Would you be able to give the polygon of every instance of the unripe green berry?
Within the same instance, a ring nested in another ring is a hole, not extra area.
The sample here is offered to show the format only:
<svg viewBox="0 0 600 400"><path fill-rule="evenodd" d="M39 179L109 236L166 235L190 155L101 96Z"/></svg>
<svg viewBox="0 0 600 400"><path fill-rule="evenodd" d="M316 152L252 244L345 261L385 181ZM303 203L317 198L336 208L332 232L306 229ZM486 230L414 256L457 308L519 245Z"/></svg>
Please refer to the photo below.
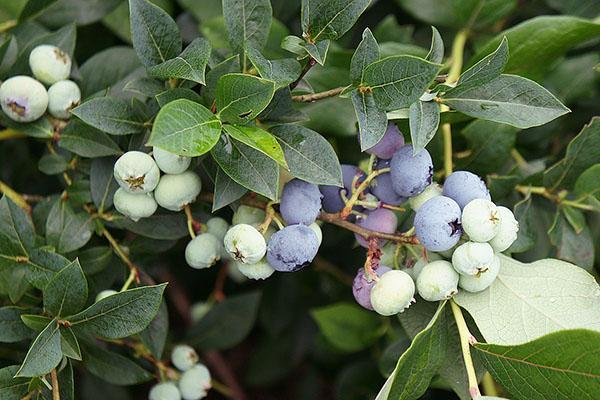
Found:
<svg viewBox="0 0 600 400"><path fill-rule="evenodd" d="M193 171L186 171L180 174L167 174L162 176L155 190L155 198L158 204L162 207L172 211L179 211L183 209L185 205L192 203L201 191L201 181L199 176Z"/></svg>
<svg viewBox="0 0 600 400"><path fill-rule="evenodd" d="M515 218L511 210L502 206L498 207L498 213L500 217L500 222L498 232L489 242L489 243L496 252L502 252L508 249L517 238L519 227L519 223Z"/></svg>
<svg viewBox="0 0 600 400"><path fill-rule="evenodd" d="M104 290L98 293L95 299L95 302L97 302L108 297L117 293L119 293L117 291L110 289L106 289L108 290Z"/></svg>
<svg viewBox="0 0 600 400"><path fill-rule="evenodd" d="M192 368L198 363L199 359L198 355L195 350L195 349L188 345L178 345L173 348L171 355L171 361L174 366L181 371L186 371Z"/></svg>
<svg viewBox="0 0 600 400"><path fill-rule="evenodd" d="M48 104L48 94L44 86L36 80L27 76L15 76L4 81L0 87L0 104L3 111L10 119L19 122L31 122L41 117L46 111Z"/></svg>
<svg viewBox="0 0 600 400"><path fill-rule="evenodd" d="M417 195L409 199L409 203L412 209L416 212L421 206L423 204L428 200L434 197L441 196L443 191L442 187L438 183L434 182L427 186L424 191Z"/></svg>
<svg viewBox="0 0 600 400"><path fill-rule="evenodd" d="M187 263L193 268L199 269L208 268L214 265L221 257L221 242L213 235L209 233L205 233L197 236L187 244L185 251L185 258Z"/></svg>
<svg viewBox="0 0 600 400"><path fill-rule="evenodd" d="M378 313L385 316L395 315L404 311L414 300L415 286L411 277L405 272L398 270L392 270L385 273L380 277L371 290L370 298L373 309Z"/></svg>
<svg viewBox="0 0 600 400"><path fill-rule="evenodd" d="M203 364L198 364L193 367L182 374L179 383L179 389L183 400L199 400L203 398L207 395L207 391L211 388L211 378L209 370Z"/></svg>
<svg viewBox="0 0 600 400"><path fill-rule="evenodd" d="M41 81L50 85L62 80L66 80L69 76L71 71L71 59L69 55L56 46L50 45L39 45L32 50L29 56L29 64L34 76Z"/></svg>
<svg viewBox="0 0 600 400"><path fill-rule="evenodd" d="M498 233L500 218L496 205L490 201L485 199L474 199L465 206L462 213L461 222L464 232L469 236L470 240L477 242L486 242L492 239Z"/></svg>
<svg viewBox="0 0 600 400"><path fill-rule="evenodd" d="M149 393L148 398L150 400L181 400L181 395L179 390L176 384L172 382L164 382L156 384L152 387Z"/></svg>
<svg viewBox="0 0 600 400"><path fill-rule="evenodd" d="M81 93L79 87L75 82L68 80L64 80L54 83L48 90L48 111L53 116L60 119L66 119L70 118L70 111L80 103L81 97Z"/></svg>
<svg viewBox="0 0 600 400"><path fill-rule="evenodd" d="M494 249L487 243L482 243L469 241L457 247L452 256L452 265L456 271L463 275L475 275L483 271L487 270L494 259Z"/></svg>
<svg viewBox="0 0 600 400"><path fill-rule="evenodd" d="M459 279L459 274L455 271L450 262L442 260L438 260L430 263L425 266L419 275L417 281L417 289L420 296L427 301L438 301L450 298L458 292L457 286Z"/></svg>
<svg viewBox="0 0 600 400"><path fill-rule="evenodd" d="M122 188L118 188L114 195L113 202L116 210L132 219L133 221L137 221L142 218L146 218L154 214L157 208L157 204L153 197L152 193L142 193L136 194L128 192Z"/></svg>
<svg viewBox="0 0 600 400"><path fill-rule="evenodd" d="M257 229L250 225L246 224L239 224L231 227L225 236L224 241L225 250L227 251L232 258L243 263L250 264L258 263L264 256L266 252L266 242L264 237Z"/></svg>
<svg viewBox="0 0 600 400"><path fill-rule="evenodd" d="M196 323L200 321L210 310L212 305L206 302L198 302L194 304L193 304L190 311L192 323Z"/></svg>
<svg viewBox="0 0 600 400"><path fill-rule="evenodd" d="M160 170L168 174L179 174L187 170L191 162L191 158L175 154L154 146L153 149L153 156Z"/></svg>
<svg viewBox="0 0 600 400"><path fill-rule="evenodd" d="M236 261L234 261L235 267L246 277L250 279L259 280L263 280L271 276L275 271L267 261L264 256L260 261L254 264L247 264Z"/></svg>
<svg viewBox="0 0 600 400"><path fill-rule="evenodd" d="M487 270L471 276L464 275L460 275L459 282L459 287L469 292L475 293L482 291L486 289L494 282L498 275L500 268L501 263L498 256L494 256L494 260L489 264L489 268Z"/></svg>
<svg viewBox="0 0 600 400"><path fill-rule="evenodd" d="M427 259L420 257L411 268L402 269L406 272L416 281L423 269L426 265L434 261L440 260L444 259L437 253L427 251Z"/></svg>
<svg viewBox="0 0 600 400"><path fill-rule="evenodd" d="M228 223L225 219L218 217L212 217L207 220L206 224L207 228L207 232L213 235L221 242L222 242L229 227Z"/></svg>
<svg viewBox="0 0 600 400"><path fill-rule="evenodd" d="M158 185L160 177L160 172L154 160L148 154L138 151L128 151L117 160L114 166L114 176L118 184L126 191L132 193L148 193L154 190Z"/></svg>
<svg viewBox="0 0 600 400"><path fill-rule="evenodd" d="M236 210L233 215L232 220L232 225L245 224L251 225L257 223L259 224L263 222L266 216L265 211L259 208L252 207L245 205L240 205Z"/></svg>

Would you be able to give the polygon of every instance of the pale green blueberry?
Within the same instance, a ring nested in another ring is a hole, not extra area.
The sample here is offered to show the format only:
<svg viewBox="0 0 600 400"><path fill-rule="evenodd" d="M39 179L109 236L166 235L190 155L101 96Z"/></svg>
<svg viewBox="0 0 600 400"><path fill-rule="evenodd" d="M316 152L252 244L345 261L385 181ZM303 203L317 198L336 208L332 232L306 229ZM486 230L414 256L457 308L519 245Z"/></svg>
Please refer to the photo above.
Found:
<svg viewBox="0 0 600 400"><path fill-rule="evenodd" d="M416 285L419 295L424 299L428 301L438 301L450 298L458 292L457 286L459 279L459 275L454 269L450 262L443 260L438 260L425 265L418 277Z"/></svg>
<svg viewBox="0 0 600 400"><path fill-rule="evenodd" d="M198 363L199 359L198 355L194 348L188 345L182 344L174 347L171 353L171 361L174 366L181 371L186 371L194 367Z"/></svg>
<svg viewBox="0 0 600 400"><path fill-rule="evenodd" d="M105 290L104 290L98 293L95 299L95 303L99 301L115 294L118 293L117 291L109 289Z"/></svg>
<svg viewBox="0 0 600 400"><path fill-rule="evenodd" d="M500 268L501 263L498 256L494 256L494 259L487 270L471 276L464 275L460 275L459 282L459 287L469 292L474 293L482 291L486 289L494 282L498 275Z"/></svg>
<svg viewBox="0 0 600 400"><path fill-rule="evenodd" d="M308 227L314 231L317 237L318 241L318 246L320 246L322 242L322 231L320 225L317 223L315 222L308 226Z"/></svg>
<svg viewBox="0 0 600 400"><path fill-rule="evenodd" d="M395 315L402 312L410 306L411 302L414 302L415 286L411 276L404 272L399 270L391 270L383 274L376 282L371 291L370 298L373 309L378 313L385 316Z"/></svg>
<svg viewBox="0 0 600 400"><path fill-rule="evenodd" d="M238 270L246 277L250 279L257 280L263 280L271 276L275 271L267 261L264 256L260 261L254 264L247 264L236 261L234 263Z"/></svg>
<svg viewBox="0 0 600 400"><path fill-rule="evenodd" d="M187 205L193 202L201 190L201 181L199 176L194 172L189 170L179 174L166 174L162 176L155 190L155 199L160 206L171 211L180 211Z"/></svg>
<svg viewBox="0 0 600 400"><path fill-rule="evenodd" d="M252 207L245 205L240 205L234 213L232 219L232 225L242 224L246 224L251 225L257 223L259 224L263 222L266 216L265 211L259 208Z"/></svg>
<svg viewBox="0 0 600 400"><path fill-rule="evenodd" d="M494 259L494 249L487 243L482 243L469 241L457 247L452 256L452 265L457 272L463 275L475 275L483 271L487 270Z"/></svg>
<svg viewBox="0 0 600 400"><path fill-rule="evenodd" d="M492 248L497 252L502 252L508 249L517 238L519 229L519 224L511 210L499 205L498 210L500 221L498 232L489 242Z"/></svg>
<svg viewBox="0 0 600 400"><path fill-rule="evenodd" d="M0 87L0 104L3 111L10 119L19 122L31 122L41 117L46 111L48 104L48 94L44 86L36 80L27 76L15 76L4 81Z"/></svg>
<svg viewBox="0 0 600 400"><path fill-rule="evenodd" d="M239 224L231 227L226 234L224 240L225 249L233 259L246 264L254 264L259 262L264 256L266 252L266 242L264 237L257 229L250 225L246 224Z"/></svg>
<svg viewBox="0 0 600 400"><path fill-rule="evenodd" d="M389 243L385 245L380 249L381 251L380 264L382 265L391 266L389 267L396 265L394 261L396 256L396 244L394 243Z"/></svg>
<svg viewBox="0 0 600 400"><path fill-rule="evenodd" d="M428 200L434 197L441 196L443 191L442 187L438 183L434 182L428 186L419 194L409 199L409 204L415 212Z"/></svg>
<svg viewBox="0 0 600 400"><path fill-rule="evenodd" d="M464 232L469 236L470 240L477 242L486 242L492 239L499 231L500 219L498 209L495 204L488 200L484 199L474 199L465 206L462 212L461 222Z"/></svg>
<svg viewBox="0 0 600 400"><path fill-rule="evenodd" d="M32 50L29 56L29 65L34 76L41 81L50 85L62 80L66 80L70 76L72 62L70 56L59 48L52 45L43 44L36 47Z"/></svg>
<svg viewBox="0 0 600 400"><path fill-rule="evenodd" d="M420 257L415 263L412 267L403 269L406 272L416 281L421 272L426 265L431 262L444 259L438 254L433 252L427 251L427 259Z"/></svg>
<svg viewBox="0 0 600 400"><path fill-rule="evenodd" d="M207 391L211 388L211 376L209 371L203 364L196 364L196 365L182 374L179 381L179 389L183 400L199 400L203 398L207 395Z"/></svg>
<svg viewBox="0 0 600 400"><path fill-rule="evenodd" d="M208 268L214 265L221 257L221 242L213 235L209 233L205 233L197 236L188 243L185 250L185 259L189 266L196 269Z"/></svg>
<svg viewBox="0 0 600 400"><path fill-rule="evenodd" d="M181 395L179 390L176 384L172 382L164 382L156 384L152 387L149 393L148 398L150 400L181 400Z"/></svg>
<svg viewBox="0 0 600 400"><path fill-rule="evenodd" d="M218 217L212 217L207 220L206 224L207 228L207 232L213 235L222 242L229 227L228 223L225 219Z"/></svg>
<svg viewBox="0 0 600 400"><path fill-rule="evenodd" d="M114 205L117 211L133 220L137 222L140 219L149 217L154 214L157 208L157 204L153 197L152 193L142 193L134 194L128 192L122 188L118 188L114 195L113 200Z"/></svg>
<svg viewBox="0 0 600 400"><path fill-rule="evenodd" d="M154 145L152 152L154 158L160 170L168 174L179 174L187 170L190 165L191 161L190 157L181 156L167 151L155 146Z"/></svg>
<svg viewBox="0 0 600 400"><path fill-rule="evenodd" d="M81 97L81 93L79 87L75 82L68 80L55 82L48 90L48 111L53 116L60 119L66 119L70 118L70 111L80 103Z"/></svg>
<svg viewBox="0 0 600 400"><path fill-rule="evenodd" d="M153 191L158 185L160 177L160 172L154 160L148 154L138 151L128 151L117 160L114 166L114 176L118 184L126 191L132 193L148 193Z"/></svg>
<svg viewBox="0 0 600 400"><path fill-rule="evenodd" d="M193 304L190 311L192 323L196 323L200 321L210 310L212 306L208 303L204 302L199 302L194 304Z"/></svg>

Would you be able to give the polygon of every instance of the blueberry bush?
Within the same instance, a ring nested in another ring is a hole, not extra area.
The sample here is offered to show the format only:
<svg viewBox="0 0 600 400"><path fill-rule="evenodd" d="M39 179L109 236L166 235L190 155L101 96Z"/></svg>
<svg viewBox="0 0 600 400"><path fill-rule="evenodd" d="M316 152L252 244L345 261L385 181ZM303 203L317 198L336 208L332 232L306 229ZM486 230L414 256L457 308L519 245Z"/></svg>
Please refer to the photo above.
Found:
<svg viewBox="0 0 600 400"><path fill-rule="evenodd" d="M0 400L144 399L159 400L232 399L236 400L591 399L600 397L600 289L598 285L600 228L600 77L600 2L591 0L0 0Z"/></svg>

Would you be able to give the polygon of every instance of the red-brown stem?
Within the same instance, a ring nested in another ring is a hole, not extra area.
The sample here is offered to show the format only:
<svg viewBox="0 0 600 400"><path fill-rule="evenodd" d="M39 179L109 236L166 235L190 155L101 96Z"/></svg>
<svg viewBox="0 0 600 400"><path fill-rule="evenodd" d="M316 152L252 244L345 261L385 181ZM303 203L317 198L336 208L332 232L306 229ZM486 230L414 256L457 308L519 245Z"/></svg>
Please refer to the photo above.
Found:
<svg viewBox="0 0 600 400"><path fill-rule="evenodd" d="M297 79L297 80L290 84L290 90L292 90L297 87L300 82L312 67L317 63L315 59L311 57L310 56L300 75Z"/></svg>
<svg viewBox="0 0 600 400"><path fill-rule="evenodd" d="M228 263L224 263L221 267L219 271L217 276L212 294L213 298L218 302L225 300L224 287L228 273L229 265Z"/></svg>

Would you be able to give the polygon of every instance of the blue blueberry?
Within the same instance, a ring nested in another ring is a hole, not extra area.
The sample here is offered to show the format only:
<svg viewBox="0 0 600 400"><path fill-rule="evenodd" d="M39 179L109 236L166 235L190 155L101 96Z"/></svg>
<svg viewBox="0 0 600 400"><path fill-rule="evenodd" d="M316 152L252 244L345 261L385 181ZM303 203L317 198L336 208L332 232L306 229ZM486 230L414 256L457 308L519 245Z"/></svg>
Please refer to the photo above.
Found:
<svg viewBox="0 0 600 400"><path fill-rule="evenodd" d="M391 205L396 206L405 202L407 198L397 194L393 188L391 173L385 173L378 176L372 181L370 186L371 192L374 195L382 202ZM376 165L375 169L380 169L389 167L391 161L387 160L379 160Z"/></svg>
<svg viewBox="0 0 600 400"><path fill-rule="evenodd" d="M331 185L322 185L318 187L323 196L322 203L323 210L329 213L334 213L339 212L344 208L345 204L340 192L344 189L346 197L350 197L352 192L352 183L355 177L358 176L358 183L362 182L366 176L359 168L353 165L344 164L341 166L342 172L343 184L343 188Z"/></svg>
<svg viewBox="0 0 600 400"><path fill-rule="evenodd" d="M469 202L475 199L480 199L491 200L491 197L485 183L482 178L468 171L456 171L449 175L446 179L443 186L443 195L452 199L463 209Z"/></svg>
<svg viewBox="0 0 600 400"><path fill-rule="evenodd" d="M397 194L406 197L412 197L421 193L426 187L432 183L433 169L433 165L431 157L428 151L425 148L415 155L413 155L413 149L412 145L406 145L396 152L392 158L391 163L391 175L393 187Z"/></svg>
<svg viewBox="0 0 600 400"><path fill-rule="evenodd" d="M309 264L316 255L319 247L317 236L312 229L304 225L290 225L273 234L267 245L267 262L276 270L282 272L293 272L298 270Z"/></svg>
<svg viewBox="0 0 600 400"><path fill-rule="evenodd" d="M321 198L323 197L317 185L303 181L299 179L293 179L286 183L282 192L280 204L280 211L283 218L287 224L300 224L309 225L313 223L319 215L321 208Z"/></svg>
<svg viewBox="0 0 600 400"><path fill-rule="evenodd" d="M461 210L457 203L453 200L444 196L438 196L428 200L421 206L417 212L414 220L414 224L416 231L416 236L421 244L428 250L433 251L444 251L453 247L459 240L462 234L461 219Z"/></svg>
<svg viewBox="0 0 600 400"><path fill-rule="evenodd" d="M397 230L398 221L395 213L388 209L382 208L367 212L365 217L357 218L356 224L361 227L367 229L378 232L393 234ZM368 240L355 232L355 237L360 245L368 249ZM387 241L379 239L378 244L381 248Z"/></svg>
<svg viewBox="0 0 600 400"><path fill-rule="evenodd" d="M384 159L391 159L395 152L399 149L404 145L404 139L401 132L395 124L391 122L389 122L385 133L381 140L376 145L364 151L369 154L375 155L379 158ZM360 131L359 133L359 142L360 140Z"/></svg>

